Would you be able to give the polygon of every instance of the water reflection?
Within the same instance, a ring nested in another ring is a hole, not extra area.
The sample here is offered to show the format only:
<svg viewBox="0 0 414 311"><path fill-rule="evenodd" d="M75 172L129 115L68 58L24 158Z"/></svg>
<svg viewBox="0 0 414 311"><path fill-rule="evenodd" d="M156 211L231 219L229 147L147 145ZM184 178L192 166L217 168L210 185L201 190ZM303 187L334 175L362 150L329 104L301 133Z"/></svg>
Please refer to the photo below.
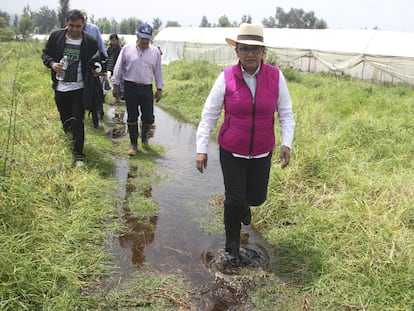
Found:
<svg viewBox="0 0 414 311"><path fill-rule="evenodd" d="M131 261L134 266L139 267L143 267L145 260L145 253L144 251L146 246L153 242L155 234L155 232L158 216L152 216L141 219L130 217L126 218L126 224L130 231L119 236L119 243L122 248L126 249L130 249L132 253L131 257Z"/></svg>

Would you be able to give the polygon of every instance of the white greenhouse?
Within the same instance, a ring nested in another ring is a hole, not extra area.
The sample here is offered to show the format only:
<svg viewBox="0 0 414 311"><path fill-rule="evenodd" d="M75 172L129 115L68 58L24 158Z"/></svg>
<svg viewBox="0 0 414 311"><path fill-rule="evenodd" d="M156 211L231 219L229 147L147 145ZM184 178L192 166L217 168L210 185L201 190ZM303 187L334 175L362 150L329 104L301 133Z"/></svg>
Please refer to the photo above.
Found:
<svg viewBox="0 0 414 311"><path fill-rule="evenodd" d="M290 67L309 72L327 71L342 75L346 75L374 82L408 83L414 85L414 33L377 30L352 30L326 29L320 30L265 28L264 33L264 39L268 46L268 53L281 67ZM189 27L168 27L161 30L154 39L154 43L162 49L164 65L176 60L203 60L226 66L236 63L235 49L224 41L226 37L236 38L238 28L221 28L213 27L209 28Z"/></svg>

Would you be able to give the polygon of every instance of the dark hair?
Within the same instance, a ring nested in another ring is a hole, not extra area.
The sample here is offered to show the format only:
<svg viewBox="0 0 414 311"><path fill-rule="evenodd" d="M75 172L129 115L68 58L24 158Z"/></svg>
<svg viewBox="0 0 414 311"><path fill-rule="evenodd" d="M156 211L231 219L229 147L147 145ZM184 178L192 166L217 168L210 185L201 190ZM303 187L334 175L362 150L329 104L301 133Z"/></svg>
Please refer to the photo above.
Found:
<svg viewBox="0 0 414 311"><path fill-rule="evenodd" d="M75 9L68 12L66 18L68 20L80 20L84 21L85 19L84 15L83 14L80 10Z"/></svg>
<svg viewBox="0 0 414 311"><path fill-rule="evenodd" d="M109 38L109 40L116 39L114 40L119 40L118 35L114 33L115 34L111 34Z"/></svg>

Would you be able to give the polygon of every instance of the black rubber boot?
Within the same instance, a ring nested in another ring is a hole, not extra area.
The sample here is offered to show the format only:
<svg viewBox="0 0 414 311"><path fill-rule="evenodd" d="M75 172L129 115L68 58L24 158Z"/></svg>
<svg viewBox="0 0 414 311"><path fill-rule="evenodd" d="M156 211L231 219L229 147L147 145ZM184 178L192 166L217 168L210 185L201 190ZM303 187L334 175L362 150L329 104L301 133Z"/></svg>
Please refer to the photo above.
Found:
<svg viewBox="0 0 414 311"><path fill-rule="evenodd" d="M241 218L241 222L245 225L250 225L251 223L251 211L250 207L247 203L242 207Z"/></svg>
<svg viewBox="0 0 414 311"><path fill-rule="evenodd" d="M233 205L229 205L225 203L224 212L224 221L226 236L225 251L229 254L228 261L231 267L238 267L240 264L240 234L241 230L240 213L237 209L238 207Z"/></svg>
<svg viewBox="0 0 414 311"><path fill-rule="evenodd" d="M143 147L147 147L148 145L148 140L150 137L150 130L152 126L151 124L142 123L141 128L141 140Z"/></svg>
<svg viewBox="0 0 414 311"><path fill-rule="evenodd" d="M128 129L130 140L131 145L137 145L137 142L139 134L138 126L138 122L133 122L135 123L127 123L128 127Z"/></svg>
<svg viewBox="0 0 414 311"><path fill-rule="evenodd" d="M138 148L137 144L139 133L138 126L138 122L134 122L136 123L127 123L130 140L131 145L129 151L128 150L128 155L133 156L137 154L138 150Z"/></svg>

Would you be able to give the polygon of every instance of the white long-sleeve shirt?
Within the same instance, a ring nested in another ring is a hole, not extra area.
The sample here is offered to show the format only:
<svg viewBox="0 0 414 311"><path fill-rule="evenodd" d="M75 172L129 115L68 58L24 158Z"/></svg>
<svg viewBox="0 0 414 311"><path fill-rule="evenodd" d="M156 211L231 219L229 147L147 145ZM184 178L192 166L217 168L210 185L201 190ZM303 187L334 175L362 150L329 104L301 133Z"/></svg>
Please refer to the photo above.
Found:
<svg viewBox="0 0 414 311"><path fill-rule="evenodd" d="M205 102L196 136L196 153L207 153L210 136L220 117L223 107L225 91L225 82L224 73L221 72L214 84ZM277 107L278 118L280 126L281 144L291 148L294 134L294 126L295 126L291 100L288 88L282 71L280 71L279 82L279 93ZM253 96L255 95L256 87L256 75L260 68L252 75L248 74L242 67L243 77L251 91Z"/></svg>

